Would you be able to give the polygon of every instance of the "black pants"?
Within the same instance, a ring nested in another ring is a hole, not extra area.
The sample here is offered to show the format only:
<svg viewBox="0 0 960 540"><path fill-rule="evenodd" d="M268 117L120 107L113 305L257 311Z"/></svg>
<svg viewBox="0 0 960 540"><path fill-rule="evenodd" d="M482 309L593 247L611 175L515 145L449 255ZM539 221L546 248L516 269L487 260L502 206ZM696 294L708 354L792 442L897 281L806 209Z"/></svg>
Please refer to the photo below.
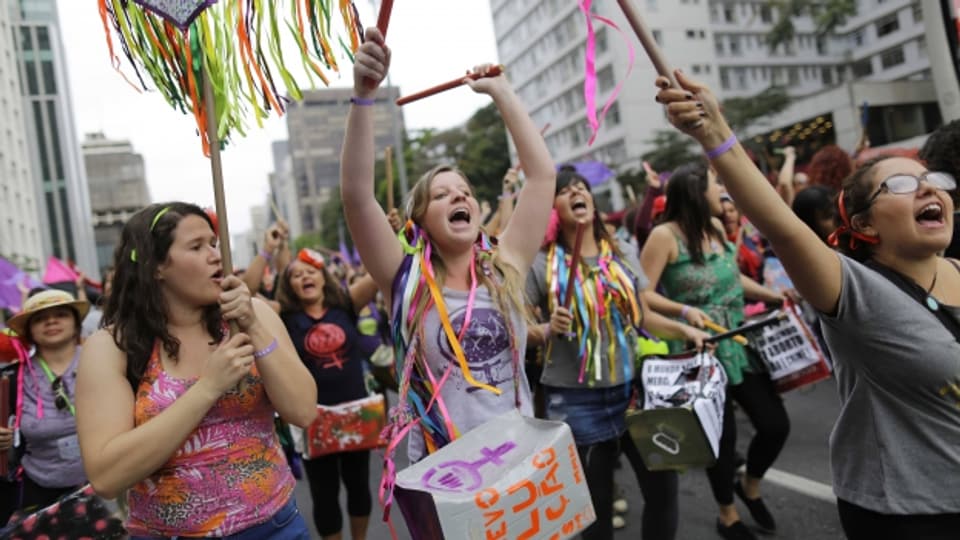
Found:
<svg viewBox="0 0 960 540"><path fill-rule="evenodd" d="M28 513L41 509L54 503L63 496L78 490L82 486L78 486L59 488L49 488L41 486L32 480L25 471L22 477L19 508Z"/></svg>
<svg viewBox="0 0 960 540"><path fill-rule="evenodd" d="M339 503L339 494L341 479L346 489L347 497L347 513L352 517L365 517L370 515L372 507L372 499L369 486L369 451L337 453L304 461L304 466L309 482L313 506L313 516L316 529L321 536L334 535L342 530L343 520Z"/></svg>
<svg viewBox="0 0 960 540"><path fill-rule="evenodd" d="M630 463L635 474L644 499L644 505L642 517L642 540L673 540L676 536L679 518L678 499L678 473L674 471L650 471L646 466L629 432L625 432L620 439L621 450Z"/></svg>
<svg viewBox="0 0 960 540"><path fill-rule="evenodd" d="M720 505L729 505L734 503L733 485L735 472L735 456L737 433L732 401L736 401L748 417L756 430L756 434L750 444L747 457L747 472L752 477L761 479L778 456L784 445L789 434L789 419L782 402L767 374L744 373L741 384L727 387L727 399L725 405L723 426L717 462L706 471L715 500Z"/></svg>
<svg viewBox="0 0 960 540"><path fill-rule="evenodd" d="M652 472L647 469L629 433L625 432L620 438L584 446L578 446L578 453L581 460L597 519L582 535L583 540L611 540L613 536L612 520L613 516L614 469L621 450L631 463L644 497L644 506L642 527L644 540L671 540L675 537L678 525L678 474L672 471Z"/></svg>
<svg viewBox="0 0 960 540"><path fill-rule="evenodd" d="M873 540L883 538L919 540L954 540L960 537L960 513L921 515L892 515L878 513L842 500L838 498L838 510L844 533L849 540Z"/></svg>

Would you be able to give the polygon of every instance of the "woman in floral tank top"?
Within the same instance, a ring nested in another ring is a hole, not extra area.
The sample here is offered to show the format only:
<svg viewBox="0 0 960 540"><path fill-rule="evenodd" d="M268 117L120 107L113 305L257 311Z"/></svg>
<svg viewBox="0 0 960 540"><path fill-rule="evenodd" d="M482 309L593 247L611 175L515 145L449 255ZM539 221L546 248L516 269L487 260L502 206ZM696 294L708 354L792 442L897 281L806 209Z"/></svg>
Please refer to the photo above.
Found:
<svg viewBox="0 0 960 540"><path fill-rule="evenodd" d="M779 305L784 299L779 293L762 286L740 272L734 245L726 240L721 222L717 218L723 211L719 186L715 177L702 163L680 167L675 171L667 188L667 205L662 224L653 229L641 255L641 264L650 281L645 293L650 307L662 313L686 319L691 324L703 328L705 318L727 328L735 328L743 323L744 297ZM751 365L745 348L731 340L720 341L715 353L725 368L729 383L727 395L737 401L750 418L757 432L751 443L747 458L747 473L742 481L735 481L736 426L731 400L726 403L719 453L716 464L707 470L714 497L719 507L717 530L726 539L751 539L755 536L740 520L734 501L734 491L741 498L760 528L772 532L775 528L775 522L759 494L760 481L783 447L789 431L789 421L782 403L767 373ZM655 292L659 283L665 296Z"/></svg>
<svg viewBox="0 0 960 540"><path fill-rule="evenodd" d="M81 356L77 387L77 420L81 451L87 475L98 494L112 499L128 489L129 518L127 526L132 538L206 537L275 539L310 538L293 498L295 483L273 427L274 412L290 423L306 427L315 415L316 389L276 314L263 301L251 300L249 291L236 276L224 277L212 218L197 206L179 202L153 205L137 213L125 226L115 257L115 276L103 319L105 327L87 341ZM227 322L236 324L236 334L229 331Z"/></svg>

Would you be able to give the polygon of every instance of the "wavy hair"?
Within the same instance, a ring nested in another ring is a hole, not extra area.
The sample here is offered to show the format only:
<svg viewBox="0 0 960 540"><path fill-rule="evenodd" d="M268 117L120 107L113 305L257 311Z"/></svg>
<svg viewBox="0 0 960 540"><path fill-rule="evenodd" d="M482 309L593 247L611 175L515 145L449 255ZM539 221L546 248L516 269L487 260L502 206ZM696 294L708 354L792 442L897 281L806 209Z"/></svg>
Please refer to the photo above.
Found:
<svg viewBox="0 0 960 540"><path fill-rule="evenodd" d="M150 205L135 214L125 225L114 254L112 289L105 306L101 326L109 330L118 348L127 355L126 376L135 393L143 377L155 344L159 340L167 354L174 359L178 357L180 342L167 329L167 307L161 287L157 286L156 276L159 266L167 261L177 225L183 218L193 215L203 219L215 230L212 220L203 209L190 203L172 202ZM204 307L202 320L205 328L215 343L219 342L224 335L219 304Z"/></svg>
<svg viewBox="0 0 960 540"><path fill-rule="evenodd" d="M667 186L666 196L667 200L666 208L663 214L662 222L675 222L686 238L688 251L694 264L703 264L705 260L703 254L702 243L704 239L713 238L722 243L727 241L713 224L710 206L705 194L708 187L708 171L706 165L702 163L684 165L675 170Z"/></svg>
<svg viewBox="0 0 960 540"><path fill-rule="evenodd" d="M854 163L850 156L842 149L835 145L828 145L823 147L814 154L807 170L810 183L814 185L825 185L835 193L841 189L843 182L854 170Z"/></svg>
<svg viewBox="0 0 960 540"><path fill-rule="evenodd" d="M502 278L502 282L498 283L483 270L481 258L477 257L475 262L479 283L487 289L496 302L499 310L507 321L511 320L510 313L515 311L530 322L529 314L524 299L524 280L518 269L502 260L498 249L494 251L491 263L496 271ZM420 177L410 192L406 207L406 217L422 228L422 221L430 201L430 190L437 175L444 172L453 172L461 177L473 191L472 183L462 171L455 167L447 165L441 165L433 168ZM431 262L436 273L437 285L442 287L445 280L446 272L445 266L436 249L432 251ZM417 315L422 314L431 295L424 295L417 307Z"/></svg>

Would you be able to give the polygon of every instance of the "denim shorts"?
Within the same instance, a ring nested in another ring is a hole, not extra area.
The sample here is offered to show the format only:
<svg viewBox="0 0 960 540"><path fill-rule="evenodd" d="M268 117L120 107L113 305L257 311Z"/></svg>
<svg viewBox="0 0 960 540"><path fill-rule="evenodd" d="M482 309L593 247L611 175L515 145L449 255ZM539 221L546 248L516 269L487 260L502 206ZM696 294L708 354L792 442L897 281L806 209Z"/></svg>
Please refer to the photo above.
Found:
<svg viewBox="0 0 960 540"><path fill-rule="evenodd" d="M631 388L625 384L619 386L604 388L574 388L544 387L547 394L547 418L551 420L562 421L570 426L575 442L579 447L619 438L626 431L625 414L629 401Z"/></svg>
<svg viewBox="0 0 960 540"><path fill-rule="evenodd" d="M267 521L234 534L219 537L223 540L310 540L311 536L304 520L297 507L295 497L291 496L288 502ZM169 537L144 536L131 536L128 540L168 540ZM172 536L169 540L186 539L192 537Z"/></svg>

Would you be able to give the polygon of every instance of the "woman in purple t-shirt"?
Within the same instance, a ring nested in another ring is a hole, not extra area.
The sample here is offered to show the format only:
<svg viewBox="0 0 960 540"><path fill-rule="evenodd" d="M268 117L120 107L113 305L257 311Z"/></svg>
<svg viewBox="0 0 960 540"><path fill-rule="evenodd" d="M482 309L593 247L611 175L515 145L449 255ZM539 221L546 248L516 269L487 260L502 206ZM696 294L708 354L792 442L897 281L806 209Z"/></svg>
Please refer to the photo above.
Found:
<svg viewBox="0 0 960 540"><path fill-rule="evenodd" d="M21 456L22 486L17 509L27 513L54 503L58 498L77 489L86 482L77 439L74 401L77 362L79 355L81 322L90 309L86 301L78 301L68 292L47 289L28 298L21 313L10 319L9 326L33 351L28 360L20 364L14 396L14 421L10 430L1 428L7 437L0 437L0 452L14 445Z"/></svg>

